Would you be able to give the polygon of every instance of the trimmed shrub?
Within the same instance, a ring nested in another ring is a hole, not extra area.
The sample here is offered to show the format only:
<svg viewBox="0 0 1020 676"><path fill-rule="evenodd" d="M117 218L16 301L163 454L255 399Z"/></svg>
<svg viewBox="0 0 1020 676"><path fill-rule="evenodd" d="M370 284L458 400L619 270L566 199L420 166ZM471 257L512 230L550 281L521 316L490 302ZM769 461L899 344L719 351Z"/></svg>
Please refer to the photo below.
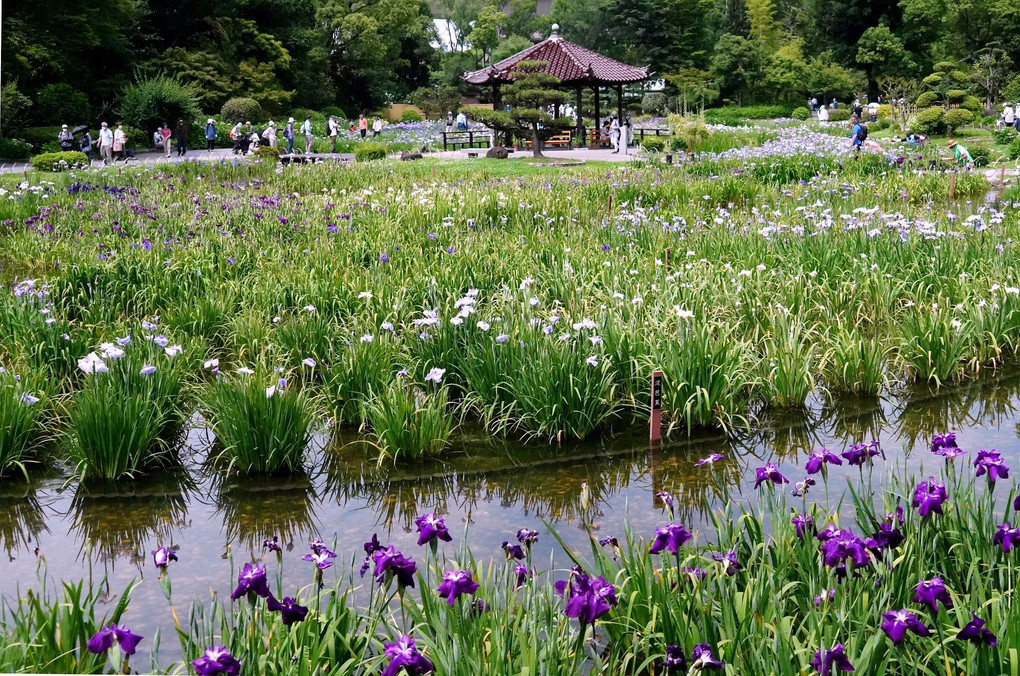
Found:
<svg viewBox="0 0 1020 676"><path fill-rule="evenodd" d="M967 96L967 92L965 90L957 89L953 89L946 92L946 100L952 104L961 104Z"/></svg>
<svg viewBox="0 0 1020 676"><path fill-rule="evenodd" d="M928 108L938 103L940 99L940 96L938 92L928 91L929 92L924 92L917 97L915 104L918 109Z"/></svg>
<svg viewBox="0 0 1020 676"><path fill-rule="evenodd" d="M805 107L797 107L792 113L792 117L799 120L807 120L811 114L809 110Z"/></svg>
<svg viewBox="0 0 1020 676"><path fill-rule="evenodd" d="M326 118L322 113L310 109L301 108L293 110L290 114L290 117L293 117L296 121L295 125L298 125L304 121L307 117L311 117L313 123L318 122L325 122Z"/></svg>
<svg viewBox="0 0 1020 676"><path fill-rule="evenodd" d="M647 136L642 138L640 144L646 151L653 152L662 152L666 146L666 142L665 138L657 136Z"/></svg>
<svg viewBox="0 0 1020 676"><path fill-rule="evenodd" d="M666 95L660 92L651 92L644 95L641 102L641 108L643 113L647 115L660 116L666 112L667 99Z"/></svg>
<svg viewBox="0 0 1020 676"><path fill-rule="evenodd" d="M892 106L888 104L881 104L878 109L878 115L879 119L886 120L892 117Z"/></svg>
<svg viewBox="0 0 1020 676"><path fill-rule="evenodd" d="M416 123L424 121L422 117L417 111L411 109L407 109L402 112L401 117L401 122L406 123Z"/></svg>
<svg viewBox="0 0 1020 676"><path fill-rule="evenodd" d="M829 111L829 120L835 122L848 121L852 115L852 111L848 108L841 108Z"/></svg>
<svg viewBox="0 0 1020 676"><path fill-rule="evenodd" d="M933 68L936 73L947 73L951 72L957 68L957 64L955 62L947 61L942 61L935 64Z"/></svg>
<svg viewBox="0 0 1020 676"><path fill-rule="evenodd" d="M920 111L915 115L909 126L915 132L928 135L944 133L946 126L944 118L946 112L940 107L931 107Z"/></svg>
<svg viewBox="0 0 1020 676"><path fill-rule="evenodd" d="M937 87L941 85L944 77L940 74L934 73L922 79L922 84L927 87L933 88Z"/></svg>
<svg viewBox="0 0 1020 676"><path fill-rule="evenodd" d="M122 97L119 112L126 124L145 130L154 130L164 122L175 124L176 120L182 119L192 121L200 115L196 97L191 88L171 77L162 76L143 80L126 88Z"/></svg>
<svg viewBox="0 0 1020 676"><path fill-rule="evenodd" d="M344 111L338 107L334 106L325 106L321 111L324 117L328 119L330 116L334 116L342 120L346 119L346 115Z"/></svg>
<svg viewBox="0 0 1020 676"><path fill-rule="evenodd" d="M950 110L945 112L943 116L943 120L946 126L948 134L951 133L956 129L973 121L974 115L968 110L961 108Z"/></svg>
<svg viewBox="0 0 1020 676"><path fill-rule="evenodd" d="M1018 134L1015 128L1011 126L995 132L996 143L1002 145L1010 145L1018 138Z"/></svg>
<svg viewBox="0 0 1020 676"><path fill-rule="evenodd" d="M48 172L55 172L62 171L79 166L83 166L89 163L88 157L84 153L76 151L45 153L33 157L31 161L33 166L36 170Z"/></svg>
<svg viewBox="0 0 1020 676"><path fill-rule="evenodd" d="M989 147L981 145L975 145L968 148L976 168L986 167L990 162L990 157L991 153Z"/></svg>
<svg viewBox="0 0 1020 676"><path fill-rule="evenodd" d="M874 132L883 130L889 128L890 124L886 121L880 120L879 121L873 122L868 123L869 132Z"/></svg>
<svg viewBox="0 0 1020 676"><path fill-rule="evenodd" d="M66 123L72 127L78 124L86 122L90 117L90 108L86 94L64 83L46 85L37 93L35 103L32 109L32 115L35 120L44 124L61 124Z"/></svg>
<svg viewBox="0 0 1020 676"><path fill-rule="evenodd" d="M974 117L984 117L986 113L983 101L973 96L967 96L960 105L960 107L971 112Z"/></svg>
<svg viewBox="0 0 1020 676"><path fill-rule="evenodd" d="M239 122L243 123L249 121L256 122L260 122L264 120L264 114L261 106L256 100L249 98L231 98L221 107L220 116L223 122L233 125Z"/></svg>
<svg viewBox="0 0 1020 676"><path fill-rule="evenodd" d="M1016 138L1010 145L1009 150L1009 156L1011 160L1016 160L1020 159L1020 138Z"/></svg>
<svg viewBox="0 0 1020 676"><path fill-rule="evenodd" d="M387 154L386 147L381 144L370 142L363 142L355 145L354 150L355 157L358 162L378 160L385 159Z"/></svg>
<svg viewBox="0 0 1020 676"><path fill-rule="evenodd" d="M14 139L0 138L0 159L20 160L26 159L31 155L32 149L31 145L26 141L19 139Z"/></svg>
<svg viewBox="0 0 1020 676"><path fill-rule="evenodd" d="M282 152L280 148L274 148L267 145L261 145L254 151L253 155L260 158L278 160L281 153Z"/></svg>

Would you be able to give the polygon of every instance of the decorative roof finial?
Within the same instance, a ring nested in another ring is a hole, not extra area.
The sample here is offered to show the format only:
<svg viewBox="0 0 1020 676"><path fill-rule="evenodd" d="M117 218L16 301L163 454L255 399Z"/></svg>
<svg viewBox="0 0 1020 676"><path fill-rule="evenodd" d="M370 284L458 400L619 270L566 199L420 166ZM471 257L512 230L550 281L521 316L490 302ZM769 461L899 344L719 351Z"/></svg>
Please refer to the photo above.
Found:
<svg viewBox="0 0 1020 676"><path fill-rule="evenodd" d="M555 23L551 27L551 34L549 38L551 40L560 40L559 32L560 28L559 24Z"/></svg>

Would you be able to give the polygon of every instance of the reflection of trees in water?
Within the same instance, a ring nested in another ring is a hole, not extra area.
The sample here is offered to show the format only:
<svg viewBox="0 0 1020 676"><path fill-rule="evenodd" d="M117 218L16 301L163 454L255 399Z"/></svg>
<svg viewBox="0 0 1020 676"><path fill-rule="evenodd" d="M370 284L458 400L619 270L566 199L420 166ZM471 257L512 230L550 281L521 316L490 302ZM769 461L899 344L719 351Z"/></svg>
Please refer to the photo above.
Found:
<svg viewBox="0 0 1020 676"><path fill-rule="evenodd" d="M134 565L144 561L148 554L146 542L152 539L160 545L171 546L173 533L188 526L187 513L189 498L196 485L186 472L164 472L158 477L113 483L101 482L84 482L78 485L71 503L69 515L72 520L72 528L79 532L81 539L80 558L91 557L112 564L119 558L128 558Z"/></svg>
<svg viewBox="0 0 1020 676"><path fill-rule="evenodd" d="M834 397L820 412L818 424L824 435L832 440L830 446L835 441L839 441L839 447L829 449L839 453L854 443L866 443L880 438L883 430L888 426L887 414L879 399L870 400L853 397Z"/></svg>
<svg viewBox="0 0 1020 676"><path fill-rule="evenodd" d="M14 561L19 550L32 551L33 547L32 542L37 541L41 533L50 533L46 521L46 511L38 499L37 484L12 480L10 484L0 496L0 544L10 560Z"/></svg>
<svg viewBox="0 0 1020 676"><path fill-rule="evenodd" d="M821 445L823 437L817 420L809 411L801 410L775 411L759 419L755 428L740 431L736 438L749 454L760 460L767 457L773 457L778 460L802 457Z"/></svg>
<svg viewBox="0 0 1020 676"><path fill-rule="evenodd" d="M215 505L218 513L223 516L225 543L246 546L257 556L261 551L263 541L277 534L285 544L309 540L314 526L313 506L318 498L310 478L305 472L286 476L250 478L235 476L215 480Z"/></svg>
<svg viewBox="0 0 1020 676"><path fill-rule="evenodd" d="M690 523L703 519L714 504L719 504L729 498L731 489L739 486L748 449L734 439L715 441L711 446L701 445L689 448L656 449L651 452L646 470L652 479L652 495L648 502L648 509L662 509L661 499L654 498L655 494L664 491L670 493L674 499L674 513L677 520ZM726 458L722 461L699 467L695 464L710 453L720 453Z"/></svg>

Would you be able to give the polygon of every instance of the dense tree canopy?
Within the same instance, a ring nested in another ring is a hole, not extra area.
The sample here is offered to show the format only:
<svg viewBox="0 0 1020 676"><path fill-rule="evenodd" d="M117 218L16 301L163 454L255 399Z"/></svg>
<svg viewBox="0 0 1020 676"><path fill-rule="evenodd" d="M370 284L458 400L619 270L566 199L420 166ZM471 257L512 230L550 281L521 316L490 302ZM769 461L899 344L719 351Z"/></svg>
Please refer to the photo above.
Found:
<svg viewBox="0 0 1020 676"><path fill-rule="evenodd" d="M925 89L942 94L959 87L991 107L1014 82L1013 64L1020 63L1020 6L1013 0L554 0L550 15L537 15L537 0L111 0L36 0L4 4L1 61L2 79L32 103L20 113L29 125L115 115L130 84L168 76L194 92L199 108L211 114L233 97L254 98L269 115L281 115L298 108L339 108L350 114L372 110L388 102L407 101L417 90L456 87L461 94L487 95L464 85L459 76L520 51L559 22L563 36L615 58L650 67L664 77L673 100L689 104L800 101L809 96L845 98L865 91L874 97L891 78L925 80Z"/></svg>

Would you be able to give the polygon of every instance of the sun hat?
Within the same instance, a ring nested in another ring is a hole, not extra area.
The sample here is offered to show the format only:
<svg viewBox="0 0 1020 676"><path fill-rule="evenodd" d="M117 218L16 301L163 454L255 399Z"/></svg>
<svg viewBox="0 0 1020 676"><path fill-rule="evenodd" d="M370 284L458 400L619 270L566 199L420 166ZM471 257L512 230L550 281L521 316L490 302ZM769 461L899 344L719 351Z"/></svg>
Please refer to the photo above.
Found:
<svg viewBox="0 0 1020 676"><path fill-rule="evenodd" d="M62 129L67 129L68 127L68 125L67 124L63 124L62 127Z"/></svg>
<svg viewBox="0 0 1020 676"><path fill-rule="evenodd" d="M955 140L950 140L947 145L951 148L955 147L957 145L957 141Z"/></svg>
<svg viewBox="0 0 1020 676"><path fill-rule="evenodd" d="M211 118L209 118L207 122L207 124L213 124L214 122L215 121Z"/></svg>
<svg viewBox="0 0 1020 676"><path fill-rule="evenodd" d="M293 117L291 117L288 119L288 123L292 123L296 121L295 120Z"/></svg>

